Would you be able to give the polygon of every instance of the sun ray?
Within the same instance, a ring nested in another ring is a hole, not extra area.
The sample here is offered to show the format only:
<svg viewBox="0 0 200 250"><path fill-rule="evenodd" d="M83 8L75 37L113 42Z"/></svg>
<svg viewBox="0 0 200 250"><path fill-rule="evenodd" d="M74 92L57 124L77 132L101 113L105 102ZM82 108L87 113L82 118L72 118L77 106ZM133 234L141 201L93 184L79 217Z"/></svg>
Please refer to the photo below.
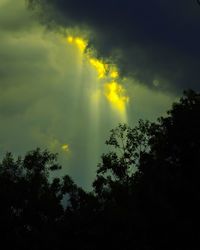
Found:
<svg viewBox="0 0 200 250"><path fill-rule="evenodd" d="M106 63L101 59L96 58L92 52L86 54L86 49L88 45L88 41L85 39L79 36L67 35L67 41L68 43L76 46L83 55L88 62L90 66L95 69L97 75L97 79L101 81L99 81L99 89L98 87L94 90L94 94L91 94L92 102L96 106L96 110L99 103L99 98L104 96L111 105L112 108L117 111L121 118L126 117L126 111L129 100L125 87L119 83L120 75L117 66L112 64Z"/></svg>

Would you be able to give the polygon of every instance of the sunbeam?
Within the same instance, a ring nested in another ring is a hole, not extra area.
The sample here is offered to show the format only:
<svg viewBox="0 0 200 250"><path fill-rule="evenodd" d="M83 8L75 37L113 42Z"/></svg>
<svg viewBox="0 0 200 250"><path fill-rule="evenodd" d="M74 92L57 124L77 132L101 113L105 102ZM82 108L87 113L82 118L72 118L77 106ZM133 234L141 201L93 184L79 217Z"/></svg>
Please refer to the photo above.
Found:
<svg viewBox="0 0 200 250"><path fill-rule="evenodd" d="M69 44L75 45L90 65L96 72L96 77L99 85L96 85L94 89L92 86L93 92L91 93L91 97L93 101L92 103L95 107L96 113L98 109L97 107L100 103L100 98L105 97L110 104L113 111L117 114L119 118L119 122L127 122L127 105L129 101L129 97L126 93L126 88L119 83L120 79L120 75L118 70L116 66L105 62L101 59L96 58L92 55L96 53L87 53L86 49L88 44L87 40L83 39L83 38L70 35L66 39ZM93 85L93 83L90 84Z"/></svg>

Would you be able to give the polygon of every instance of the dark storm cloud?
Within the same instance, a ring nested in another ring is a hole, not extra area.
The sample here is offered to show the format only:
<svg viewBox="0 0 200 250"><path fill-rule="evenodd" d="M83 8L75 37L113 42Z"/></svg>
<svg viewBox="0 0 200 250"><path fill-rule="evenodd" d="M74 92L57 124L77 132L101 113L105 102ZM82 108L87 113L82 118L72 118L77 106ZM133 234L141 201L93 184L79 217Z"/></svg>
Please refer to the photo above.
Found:
<svg viewBox="0 0 200 250"><path fill-rule="evenodd" d="M59 160L63 167L63 172L71 175L78 184L91 189L91 183L95 177L97 164L100 160L100 155L106 150L104 144L110 129L115 127L121 119L108 102L103 93L99 94L102 89L102 82L97 79L97 72L88 62L87 57L83 56L78 47L68 44L61 33L47 30L24 5L24 0L0 0L0 121L0 156L4 155L4 152L10 151L17 155L22 154L37 147L47 148L54 152L59 152ZM127 92L130 98L127 114L129 125L135 124L139 118L154 120L168 109L175 97L171 94L151 89L127 78L131 83L127 83ZM69 152L61 150L64 144L69 144ZM99 31L98 38L105 38L104 34L101 36ZM100 39L96 39L100 44L104 44ZM103 52L106 54L106 45ZM111 50L113 46L108 46Z"/></svg>
<svg viewBox="0 0 200 250"><path fill-rule="evenodd" d="M124 74L134 76L137 80L150 86L157 85L163 89L168 88L177 89L189 88L200 89L200 73L199 69L200 61L200 51L199 47L200 41L200 7L195 0L178 0L174 1L164 0L141 1L131 0L87 0L83 1L77 0L29 0L33 3L40 3L43 7L43 16L46 20L55 22L66 27L76 25L84 26L88 27L94 31L94 35L92 39L92 44L98 51L100 56L117 58L120 69Z"/></svg>

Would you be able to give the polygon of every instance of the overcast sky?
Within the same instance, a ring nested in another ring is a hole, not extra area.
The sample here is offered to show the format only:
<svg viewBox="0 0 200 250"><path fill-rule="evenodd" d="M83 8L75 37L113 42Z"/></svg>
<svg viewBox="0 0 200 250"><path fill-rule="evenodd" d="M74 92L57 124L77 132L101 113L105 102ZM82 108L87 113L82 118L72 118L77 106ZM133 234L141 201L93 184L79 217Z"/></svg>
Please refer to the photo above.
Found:
<svg viewBox="0 0 200 250"><path fill-rule="evenodd" d="M195 1L145 1L141 4L137 1L120 0L100 1L77 1L45 0L34 10L27 8L27 1L0 0L0 152L1 156L7 151L12 151L15 155L22 154L37 147L46 148L59 153L59 160L63 166L63 173L68 173L81 185L88 189L94 177L97 164L100 160L100 155L106 151L104 143L109 134L109 130L114 127L120 122L127 122L132 126L141 118L153 120L162 115L169 109L173 101L187 88L200 89L199 81L200 49L200 8ZM97 68L91 60L114 65L119 75L112 83L116 81L116 86L123 90L124 105L123 111L113 104L107 92L111 85L106 85L110 80L108 76L101 79ZM88 44L87 49L83 50L79 43L68 40L69 36L80 39Z"/></svg>

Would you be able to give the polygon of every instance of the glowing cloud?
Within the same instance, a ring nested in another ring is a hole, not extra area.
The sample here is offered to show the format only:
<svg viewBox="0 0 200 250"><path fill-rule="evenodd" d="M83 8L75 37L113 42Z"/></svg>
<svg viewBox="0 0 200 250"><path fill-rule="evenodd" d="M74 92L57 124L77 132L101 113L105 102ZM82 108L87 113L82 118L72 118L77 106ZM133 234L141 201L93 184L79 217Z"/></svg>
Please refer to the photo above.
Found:
<svg viewBox="0 0 200 250"><path fill-rule="evenodd" d="M65 145L61 145L63 146L61 147L63 151L67 153L70 152L69 145L67 144L63 144Z"/></svg>
<svg viewBox="0 0 200 250"><path fill-rule="evenodd" d="M75 44L79 49L82 53L84 52L88 44L88 42L84 39L80 37L78 37L68 36L67 38L67 42L71 44Z"/></svg>
<svg viewBox="0 0 200 250"><path fill-rule="evenodd" d="M87 42L84 40L80 38L76 38L75 41L76 44L81 51L84 52L87 46Z"/></svg>
<svg viewBox="0 0 200 250"><path fill-rule="evenodd" d="M117 69L112 69L110 72L110 77L114 79L117 79L119 77L119 73Z"/></svg>
<svg viewBox="0 0 200 250"><path fill-rule="evenodd" d="M67 37L67 42L69 43L73 43L74 39L72 36L68 36L70 37Z"/></svg>
<svg viewBox="0 0 200 250"><path fill-rule="evenodd" d="M117 110L120 115L123 119L125 122L124 117L126 117L126 106L130 98L126 95L125 91L126 92L125 88L116 80L120 78L119 72L116 66L112 64L112 65L106 63L102 60L96 58L92 52L88 53L85 53L86 48L88 44L87 40L84 39L78 36L76 37L71 35L67 37L67 42L70 44L74 44L80 50L82 54L85 54L85 57L89 64L90 65L94 68L97 73L97 76L100 81L99 89L95 90L93 96L92 94L93 105L95 102L95 104L99 103L99 100L102 95L101 93L103 92L103 96L105 96L108 101L112 106L115 110ZM68 150L67 146L65 150Z"/></svg>
<svg viewBox="0 0 200 250"><path fill-rule="evenodd" d="M55 152L62 151L66 153L69 153L70 152L70 148L68 144L62 144L58 139L54 138L49 138L49 144L48 142L49 148L50 150Z"/></svg>
<svg viewBox="0 0 200 250"><path fill-rule="evenodd" d="M128 103L129 99L129 97L124 93L126 92L122 85L118 84L117 82L113 81L113 82L105 84L105 95L109 101L113 106L115 108L120 112L125 112L126 108L126 104Z"/></svg>
<svg viewBox="0 0 200 250"><path fill-rule="evenodd" d="M101 79L105 77L106 77L106 73L108 68L108 65L104 63L105 62L99 60L95 58L90 58L89 61L91 65L95 68L98 74L98 78Z"/></svg>

